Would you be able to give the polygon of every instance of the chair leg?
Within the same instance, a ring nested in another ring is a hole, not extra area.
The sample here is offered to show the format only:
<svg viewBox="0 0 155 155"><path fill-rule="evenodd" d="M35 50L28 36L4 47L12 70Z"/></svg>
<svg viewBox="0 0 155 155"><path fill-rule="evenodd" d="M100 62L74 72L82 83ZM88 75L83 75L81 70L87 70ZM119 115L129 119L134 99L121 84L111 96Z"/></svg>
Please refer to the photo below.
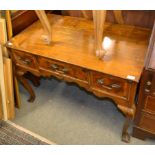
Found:
<svg viewBox="0 0 155 155"><path fill-rule="evenodd" d="M103 38L103 33L104 27L106 16L106 10L94 10L93 13L94 28L95 32L95 44L96 56L100 58L100 59L104 59L103 58L106 52L103 48L102 46Z"/></svg>

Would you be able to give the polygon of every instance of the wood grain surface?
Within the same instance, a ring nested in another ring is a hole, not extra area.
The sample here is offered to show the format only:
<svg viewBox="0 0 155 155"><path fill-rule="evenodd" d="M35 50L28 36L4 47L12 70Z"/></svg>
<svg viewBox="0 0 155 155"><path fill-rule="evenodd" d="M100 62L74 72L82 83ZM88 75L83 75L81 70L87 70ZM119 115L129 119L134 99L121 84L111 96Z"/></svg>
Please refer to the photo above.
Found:
<svg viewBox="0 0 155 155"><path fill-rule="evenodd" d="M130 142L130 137L128 131L128 129L130 122L134 117L136 108L135 105L135 97L138 83L144 66L144 62L147 52L147 48L150 36L150 29L120 24L105 23L104 26L102 46L106 50L106 54L102 60L96 57L95 50L95 38L93 21L83 18L66 16L51 15L47 16L50 22L53 40L52 44L48 45L44 44L40 36L45 32L39 20L16 36L11 39L6 45L10 50L11 57L14 63L15 71L16 75L25 88L29 92L30 96L28 101L33 102L35 98L35 94L31 86L28 82L24 75L29 72L36 76L40 77L42 76L47 78L53 76L64 81L78 84L81 87L92 93L96 96L103 98L106 97L112 99L117 106L119 110L123 112L126 117L122 132L122 140L126 142Z"/></svg>
<svg viewBox="0 0 155 155"><path fill-rule="evenodd" d="M44 33L40 22L38 21L33 24L18 35L10 40L13 44L13 45L9 47L30 53L53 59L58 60L82 67L112 75L126 79L128 75L134 76L135 77L134 81L138 82L140 78L142 70L144 66L144 61L147 50L150 34L150 29L141 28L132 26L115 24L106 23L104 27L103 42L103 47L107 50L107 54L104 61L99 60L95 55L94 38L94 32L93 21L81 18L71 17L68 16L48 15L48 19L50 20L52 32L53 32L53 44L49 45L44 44L40 37Z"/></svg>

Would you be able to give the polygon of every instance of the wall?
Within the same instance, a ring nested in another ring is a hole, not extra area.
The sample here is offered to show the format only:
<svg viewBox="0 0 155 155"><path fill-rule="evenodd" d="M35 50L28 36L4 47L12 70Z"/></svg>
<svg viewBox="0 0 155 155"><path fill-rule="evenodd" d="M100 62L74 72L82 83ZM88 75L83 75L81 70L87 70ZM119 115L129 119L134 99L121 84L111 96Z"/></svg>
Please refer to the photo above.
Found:
<svg viewBox="0 0 155 155"><path fill-rule="evenodd" d="M130 25L140 26L141 27L152 28L154 23L155 15L155 11L153 10L154 11L148 10L149 11L139 10L124 10L123 9L122 14L125 24ZM62 11L63 16L64 15L68 15L72 16L81 17L83 16L80 10L66 10ZM116 23L116 21L114 17L113 11L107 11L107 15L106 20L108 22ZM90 10L87 11L89 17L92 18L92 11Z"/></svg>

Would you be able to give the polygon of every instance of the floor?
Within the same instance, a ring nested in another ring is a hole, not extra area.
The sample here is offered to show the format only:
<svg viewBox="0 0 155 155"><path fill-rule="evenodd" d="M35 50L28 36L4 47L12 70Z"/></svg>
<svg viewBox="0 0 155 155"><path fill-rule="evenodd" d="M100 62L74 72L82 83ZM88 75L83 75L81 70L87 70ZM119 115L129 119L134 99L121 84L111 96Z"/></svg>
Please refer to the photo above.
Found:
<svg viewBox="0 0 155 155"><path fill-rule="evenodd" d="M21 109L16 109L16 118L13 122L46 138L58 144L126 144L121 141L121 133L124 120L123 116L117 109L115 105L111 102L107 100L101 100L93 95L88 93L85 91L74 85L70 85L59 81L55 79L48 80L43 78L41 81L41 86L34 88L36 93L36 100L32 103L27 102L28 94L20 84L20 89L22 104ZM130 144L155 144L155 140L148 139L145 141L140 140L132 137ZM132 127L129 131L131 132Z"/></svg>
<svg viewBox="0 0 155 155"><path fill-rule="evenodd" d="M48 143L37 138L15 127L9 123L5 121L0 121L0 145L47 145Z"/></svg>

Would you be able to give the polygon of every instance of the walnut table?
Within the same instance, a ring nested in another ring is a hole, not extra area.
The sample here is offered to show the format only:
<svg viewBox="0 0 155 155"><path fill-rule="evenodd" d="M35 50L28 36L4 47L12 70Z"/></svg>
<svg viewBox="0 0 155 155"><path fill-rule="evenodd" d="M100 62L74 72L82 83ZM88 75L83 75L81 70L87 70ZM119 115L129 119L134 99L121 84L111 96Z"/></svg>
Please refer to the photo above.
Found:
<svg viewBox="0 0 155 155"><path fill-rule="evenodd" d="M55 77L65 81L75 83L96 95L97 96L102 98L107 97L113 100L121 112L127 117L122 132L122 139L128 143L130 137L127 131L128 129L129 121L134 118L135 110L135 96L138 83L143 69L150 33L151 30L132 26L106 23L104 26L104 31L103 44L104 48L107 52L104 60L99 60L95 55L93 21L82 18L53 15L48 15L52 31L52 43L49 45L44 44L40 36L43 35L43 31L41 23L38 21L34 23L19 34L11 39L6 45L10 52L14 65L14 70L17 77L28 91L31 95L29 101L34 101L35 95L31 87L28 83L24 76L25 73L29 72L38 77Z"/></svg>

